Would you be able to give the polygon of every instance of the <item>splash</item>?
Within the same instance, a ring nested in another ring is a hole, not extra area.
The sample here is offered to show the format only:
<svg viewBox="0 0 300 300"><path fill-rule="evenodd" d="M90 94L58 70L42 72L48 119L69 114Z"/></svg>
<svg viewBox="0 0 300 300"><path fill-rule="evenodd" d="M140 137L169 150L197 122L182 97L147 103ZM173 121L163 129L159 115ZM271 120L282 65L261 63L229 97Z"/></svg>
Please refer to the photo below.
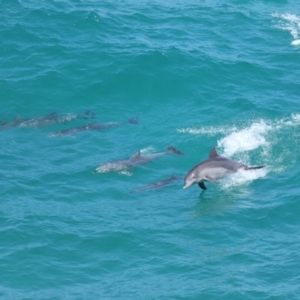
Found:
<svg viewBox="0 0 300 300"><path fill-rule="evenodd" d="M257 179L265 177L268 174L269 170L268 168L262 168L262 169L246 171L245 170L241 170L226 177L221 181L221 188L225 189L229 189L235 186L243 185L248 184Z"/></svg>
<svg viewBox="0 0 300 300"><path fill-rule="evenodd" d="M190 134L198 136L213 136L217 142L210 145L217 144L218 153L223 156L239 161L249 166L262 165L268 166L266 168L250 171L241 171L225 178L221 182L221 188L229 188L233 186L246 184L256 179L264 177L271 173L281 173L295 165L298 159L298 152L294 149L299 149L300 141L299 127L300 125L300 113L294 113L287 117L270 120L270 119L247 120L247 124L230 126L226 125L222 126L193 128L192 132L189 128L183 128L177 131L186 134Z"/></svg>
<svg viewBox="0 0 300 300"><path fill-rule="evenodd" d="M299 125L300 123L300 114L292 114L291 117L295 124L295 125Z"/></svg>
<svg viewBox="0 0 300 300"><path fill-rule="evenodd" d="M276 13L272 15L275 19L276 24L275 27L282 30L289 31L294 40L290 44L294 46L299 46L300 44L299 34L300 30L300 17L294 14L289 13L281 14Z"/></svg>
<svg viewBox="0 0 300 300"><path fill-rule="evenodd" d="M228 131L232 131L238 128L234 127L228 127L224 126L226 127L205 127L197 128L193 127L183 128L179 128L178 127L177 132L182 133L187 133L195 135L207 135L212 136L218 134L224 134L228 132Z"/></svg>
<svg viewBox="0 0 300 300"><path fill-rule="evenodd" d="M225 137L218 141L218 146L224 148L224 156L231 156L239 152L249 151L265 146L269 146L266 138L267 133L273 128L271 126L266 124L266 122L262 120L262 121L251 124L250 127L240 130L237 129Z"/></svg>
<svg viewBox="0 0 300 300"><path fill-rule="evenodd" d="M292 40L291 45L296 46L300 46L300 39L297 39L293 41Z"/></svg>
<svg viewBox="0 0 300 300"><path fill-rule="evenodd" d="M219 148L223 148L223 154L229 156L235 155L235 154L254 150L260 148L264 150L270 148L272 141L269 141L273 134L277 140L276 133L280 133L280 132L300 125L300 113L294 113L287 117L273 120L263 119L247 121L247 125L234 126L224 125L212 127L210 126L203 126L199 128L181 128L177 129L177 132L187 134L203 136L212 136L217 138L221 135L222 137L216 141Z"/></svg>

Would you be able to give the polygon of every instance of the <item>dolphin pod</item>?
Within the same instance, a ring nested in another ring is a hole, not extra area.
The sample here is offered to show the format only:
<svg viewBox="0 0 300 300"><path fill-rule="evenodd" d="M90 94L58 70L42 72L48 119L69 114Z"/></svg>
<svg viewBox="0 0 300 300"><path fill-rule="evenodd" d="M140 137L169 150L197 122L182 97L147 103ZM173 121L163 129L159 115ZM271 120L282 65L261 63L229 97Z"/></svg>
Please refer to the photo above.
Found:
<svg viewBox="0 0 300 300"><path fill-rule="evenodd" d="M95 169L94 173L118 172L120 172L125 174L132 168L139 165L143 165L148 163L149 162L169 154L183 155L183 153L171 146L168 146L165 152L158 153L146 155L142 155L140 150L138 151L132 155L129 159L117 160L101 164Z"/></svg>
<svg viewBox="0 0 300 300"><path fill-rule="evenodd" d="M265 166L256 166L250 167L236 161L231 160L221 156L219 156L214 147L210 151L209 158L201 162L195 166L188 172L184 178L184 183L183 190L194 184L198 184L201 189L205 190L207 189L204 183L208 181L213 183L218 184L217 179L222 178L227 175L236 172L240 170L251 170L260 169Z"/></svg>
<svg viewBox="0 0 300 300"><path fill-rule="evenodd" d="M220 156L214 146L210 151L208 158L202 161L195 166L184 176L171 176L162 180L155 182L133 190L133 192L138 192L152 189L156 189L172 183L184 178L183 190L194 184L198 184L201 189L206 190L205 182L211 182L215 184L220 184L217 180L240 170L254 170L263 168L265 166L248 166L239 162ZM144 155L139 150L129 158L106 162L101 164L95 169L93 173L119 172L124 174L131 175L129 171L137 166L145 164L169 154L182 155L184 154L170 145L164 152ZM13 121L6 122L5 120L0 120L0 129L7 129L15 127L40 127L53 124L62 123L67 123L73 120L80 119L92 119L96 118L95 114L88 110L79 114L70 113L64 114L52 113L45 116L29 118L25 118L15 117ZM49 134L50 137L65 136L84 131L96 131L119 126L125 124L138 124L137 118L131 118L122 122L91 123L81 126L58 131Z"/></svg>

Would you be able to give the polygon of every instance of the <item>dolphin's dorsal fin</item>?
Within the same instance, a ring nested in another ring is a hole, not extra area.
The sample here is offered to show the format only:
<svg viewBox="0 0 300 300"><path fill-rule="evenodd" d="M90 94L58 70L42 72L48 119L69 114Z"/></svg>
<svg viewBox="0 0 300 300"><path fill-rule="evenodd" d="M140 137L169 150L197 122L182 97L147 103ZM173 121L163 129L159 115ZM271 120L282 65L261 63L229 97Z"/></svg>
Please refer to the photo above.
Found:
<svg viewBox="0 0 300 300"><path fill-rule="evenodd" d="M216 151L215 147L214 147L210 150L209 157L210 158L218 157L219 156Z"/></svg>
<svg viewBox="0 0 300 300"><path fill-rule="evenodd" d="M130 158L130 160L135 160L140 157L140 153L141 155L140 151L137 151L137 152L133 154Z"/></svg>

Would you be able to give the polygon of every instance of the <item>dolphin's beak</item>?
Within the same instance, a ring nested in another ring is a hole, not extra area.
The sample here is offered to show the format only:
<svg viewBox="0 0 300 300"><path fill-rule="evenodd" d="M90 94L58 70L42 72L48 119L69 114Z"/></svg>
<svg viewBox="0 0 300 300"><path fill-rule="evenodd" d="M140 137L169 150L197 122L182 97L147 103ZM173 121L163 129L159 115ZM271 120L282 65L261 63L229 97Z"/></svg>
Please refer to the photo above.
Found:
<svg viewBox="0 0 300 300"><path fill-rule="evenodd" d="M187 183L185 183L183 187L183 189L189 188L188 187L192 184Z"/></svg>
<svg viewBox="0 0 300 300"><path fill-rule="evenodd" d="M185 189L189 187L195 183L194 181L185 181L184 184L183 189Z"/></svg>

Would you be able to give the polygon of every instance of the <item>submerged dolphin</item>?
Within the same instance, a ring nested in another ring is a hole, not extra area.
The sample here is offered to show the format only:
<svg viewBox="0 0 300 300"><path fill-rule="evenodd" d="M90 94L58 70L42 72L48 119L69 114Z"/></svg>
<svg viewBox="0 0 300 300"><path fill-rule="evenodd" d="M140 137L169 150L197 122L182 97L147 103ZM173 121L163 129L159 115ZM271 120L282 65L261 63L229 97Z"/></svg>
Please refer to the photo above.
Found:
<svg viewBox="0 0 300 300"><path fill-rule="evenodd" d="M152 183L146 185L132 190L133 193L136 193L141 192L147 190L160 188L166 185L168 185L174 182L182 179L184 177L182 176L175 176L173 175L169 177L159 181Z"/></svg>
<svg viewBox="0 0 300 300"><path fill-rule="evenodd" d="M186 175L184 179L184 184L183 189L187 188L193 184L197 183L201 189L205 190L206 188L204 184L205 181L209 181L213 183L218 184L216 179L221 178L229 174L237 172L239 170L251 170L263 168L265 166L259 166L249 167L241 163L219 156L216 151L214 147L210 151L209 158L201 162L191 169Z"/></svg>
<svg viewBox="0 0 300 300"><path fill-rule="evenodd" d="M0 129L7 129L18 126L18 124L20 119L17 115L13 120L14 121L8 122L4 121L6 120L1 120L0 127Z"/></svg>
<svg viewBox="0 0 300 300"><path fill-rule="evenodd" d="M84 119L95 118L95 114L88 110L83 113L78 114L70 113L63 114L53 113L50 114L45 116L29 118L24 119L19 117L20 116L15 117L13 121L11 122L0 121L0 129L6 129L14 127L39 127L47 125L49 125L57 123L66 123L76 119Z"/></svg>
<svg viewBox="0 0 300 300"><path fill-rule="evenodd" d="M169 146L165 152L158 153L154 154L145 155L141 155L141 152L139 151L132 155L129 159L119 160L114 161L101 164L95 169L94 173L118 172L128 172L129 169L135 167L135 166L140 165L146 164L151 161L159 158L168 154L173 154L182 155L184 154L171 146Z"/></svg>
<svg viewBox="0 0 300 300"><path fill-rule="evenodd" d="M33 126L41 126L53 124L58 123L66 123L76 119L83 119L96 118L95 114L88 110L87 110L83 113L78 114L72 113L60 114L56 113L52 113L52 114L40 117L32 118L28 119L20 120L17 125L22 127Z"/></svg>
<svg viewBox="0 0 300 300"><path fill-rule="evenodd" d="M81 126L73 128L63 130L51 133L47 136L52 137L69 135L79 132L84 131L100 130L112 127L120 126L120 125L128 123L133 124L138 124L138 122L136 118L132 118L128 120L123 122L118 122L98 123L91 123Z"/></svg>

